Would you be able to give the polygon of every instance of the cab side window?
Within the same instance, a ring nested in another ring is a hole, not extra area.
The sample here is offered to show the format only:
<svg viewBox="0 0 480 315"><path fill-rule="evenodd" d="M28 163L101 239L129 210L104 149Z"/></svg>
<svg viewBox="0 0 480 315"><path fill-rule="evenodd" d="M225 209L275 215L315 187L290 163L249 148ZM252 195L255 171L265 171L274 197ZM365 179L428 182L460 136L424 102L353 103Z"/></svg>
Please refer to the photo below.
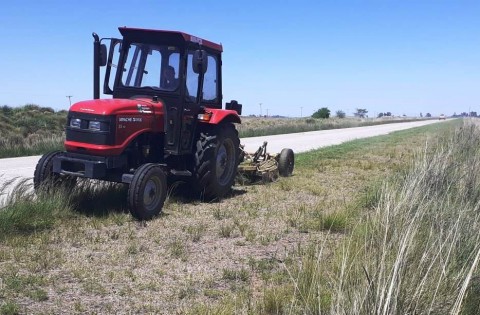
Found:
<svg viewBox="0 0 480 315"><path fill-rule="evenodd" d="M210 101L216 101L217 97L217 61L215 57L211 55L208 55L208 67L206 72L204 76L203 95L203 101L209 102Z"/></svg>
<svg viewBox="0 0 480 315"><path fill-rule="evenodd" d="M196 95L197 97L198 85L198 74L193 71L192 61L193 57L193 52L189 52L187 62L187 66L186 91L186 95L187 101L195 101Z"/></svg>
<svg viewBox="0 0 480 315"><path fill-rule="evenodd" d="M217 66L217 60L214 55L208 54L208 67L206 73L204 74L203 97L202 102L216 102L218 95L218 89ZM192 61L193 57L193 52L189 52L187 60L187 81L186 79L187 94L186 92L187 101L194 101L197 95L198 87L198 81L199 75L193 71Z"/></svg>

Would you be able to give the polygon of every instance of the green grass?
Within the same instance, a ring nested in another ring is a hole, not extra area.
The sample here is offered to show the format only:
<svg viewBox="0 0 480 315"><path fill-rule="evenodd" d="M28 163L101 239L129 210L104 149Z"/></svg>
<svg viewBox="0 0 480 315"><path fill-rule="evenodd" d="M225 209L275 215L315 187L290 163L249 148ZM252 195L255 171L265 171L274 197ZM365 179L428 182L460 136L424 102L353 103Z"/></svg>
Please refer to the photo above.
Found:
<svg viewBox="0 0 480 315"><path fill-rule="evenodd" d="M15 302L11 301L4 301L0 306L0 314L3 315L15 315L20 314L20 307Z"/></svg>
<svg viewBox="0 0 480 315"><path fill-rule="evenodd" d="M60 190L54 194L43 192L36 195L32 192L32 187L25 182L27 181L22 181L13 188L14 193L8 198L6 206L0 210L0 240L13 235L26 235L39 232L53 228L58 220L69 215L71 210L69 197L65 191ZM6 192L9 187L6 185L0 188L0 192Z"/></svg>

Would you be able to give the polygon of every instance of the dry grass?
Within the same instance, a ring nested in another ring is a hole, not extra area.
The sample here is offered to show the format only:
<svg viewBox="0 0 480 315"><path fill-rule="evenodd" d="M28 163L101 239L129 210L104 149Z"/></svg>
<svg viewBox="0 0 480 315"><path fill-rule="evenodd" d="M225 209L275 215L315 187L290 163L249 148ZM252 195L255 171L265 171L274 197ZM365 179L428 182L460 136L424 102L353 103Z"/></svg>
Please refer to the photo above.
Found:
<svg viewBox="0 0 480 315"><path fill-rule="evenodd" d="M173 191L166 203L163 215L147 223L134 222L125 211L122 197L122 187L104 187L92 192L88 187L83 189L70 205L67 217L60 216L53 226L46 229L6 235L0 243L0 278L3 284L0 290L0 303L2 308L17 309L22 313L207 313L211 314L252 313L275 313L287 309L279 300L289 296L293 278L299 278L291 273L304 263L309 263L308 257L315 257L315 244L323 244L322 260L333 260L338 243L354 225L360 209L370 202L370 186L396 170L405 168L416 147L422 146L428 138L438 133L441 127L434 125L413 131L404 131L391 136L373 138L298 156L294 176L271 184L236 187L232 196L217 203L206 204L184 199ZM309 293L307 274L299 292ZM322 296L320 306L329 305L329 296Z"/></svg>

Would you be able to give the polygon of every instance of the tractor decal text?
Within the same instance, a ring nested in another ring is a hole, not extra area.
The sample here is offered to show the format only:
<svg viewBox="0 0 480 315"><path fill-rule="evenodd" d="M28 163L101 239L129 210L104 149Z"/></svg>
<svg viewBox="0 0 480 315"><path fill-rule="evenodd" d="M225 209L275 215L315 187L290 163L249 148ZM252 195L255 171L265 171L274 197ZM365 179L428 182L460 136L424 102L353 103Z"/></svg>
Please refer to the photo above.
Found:
<svg viewBox="0 0 480 315"><path fill-rule="evenodd" d="M130 117L120 117L119 120L119 122L141 122L143 121L142 118Z"/></svg>

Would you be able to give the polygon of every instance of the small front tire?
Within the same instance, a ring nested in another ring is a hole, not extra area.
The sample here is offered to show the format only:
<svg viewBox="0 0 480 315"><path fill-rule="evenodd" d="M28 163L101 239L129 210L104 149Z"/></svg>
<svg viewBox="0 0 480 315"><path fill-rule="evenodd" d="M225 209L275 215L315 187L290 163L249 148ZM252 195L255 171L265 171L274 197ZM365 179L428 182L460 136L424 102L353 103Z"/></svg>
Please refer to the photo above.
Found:
<svg viewBox="0 0 480 315"><path fill-rule="evenodd" d="M38 191L41 189L46 189L48 190L53 187L62 187L66 189L70 189L74 187L76 183L76 178L71 176L57 174L53 172L53 162L56 157L63 153L60 151L53 151L43 155L38 162L35 169L34 174L33 183L34 181L34 190Z"/></svg>
<svg viewBox="0 0 480 315"><path fill-rule="evenodd" d="M162 168L158 165L153 163L149 163L143 165L136 170L134 174L128 190L128 200L130 212L132 216L139 220L149 220L158 215L162 210L167 194L167 180L166 175Z"/></svg>

